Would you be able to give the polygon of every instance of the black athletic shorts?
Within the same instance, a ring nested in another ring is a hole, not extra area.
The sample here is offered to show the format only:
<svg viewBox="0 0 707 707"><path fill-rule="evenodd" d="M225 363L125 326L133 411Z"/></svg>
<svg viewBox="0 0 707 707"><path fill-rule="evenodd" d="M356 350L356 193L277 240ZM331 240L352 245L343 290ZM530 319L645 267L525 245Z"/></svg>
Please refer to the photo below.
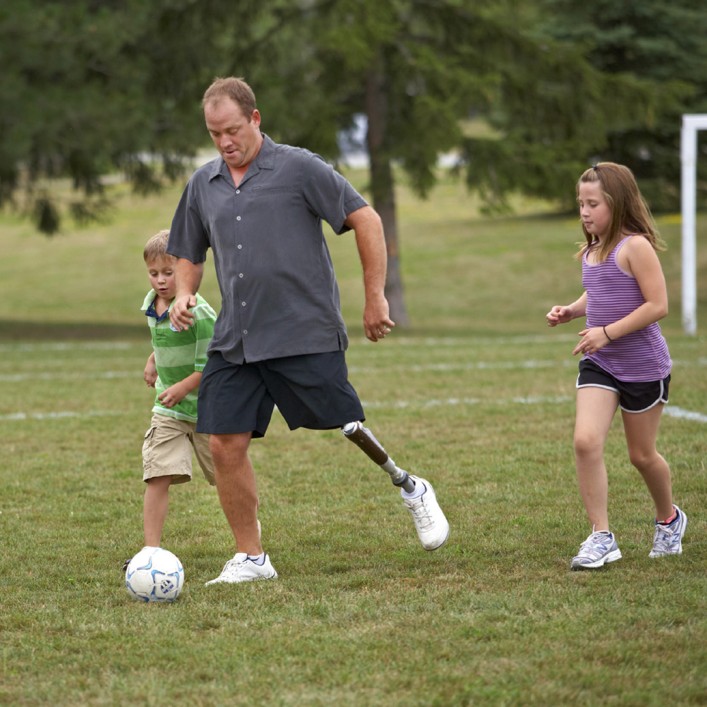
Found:
<svg viewBox="0 0 707 707"><path fill-rule="evenodd" d="M648 382L625 382L617 379L588 358L583 358L579 363L579 373L576 384L576 388L589 387L598 387L613 391L619 396L619 404L622 410L631 413L641 413L660 403L668 403L669 385L671 376L669 374L665 379Z"/></svg>
<svg viewBox="0 0 707 707"><path fill-rule="evenodd" d="M349 382L344 351L292 356L251 363L233 364L225 360L219 351L212 353L207 361L199 387L197 432L213 434L231 434L252 432L254 438L263 437L269 425L274 407L278 408L290 428L332 429L365 419L358 395Z"/></svg>

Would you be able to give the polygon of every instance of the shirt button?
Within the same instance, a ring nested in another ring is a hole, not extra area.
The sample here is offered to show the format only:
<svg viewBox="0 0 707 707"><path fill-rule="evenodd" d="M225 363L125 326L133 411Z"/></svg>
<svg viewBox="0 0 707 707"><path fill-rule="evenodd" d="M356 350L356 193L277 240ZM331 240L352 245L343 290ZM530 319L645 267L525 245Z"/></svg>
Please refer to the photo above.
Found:
<svg viewBox="0 0 707 707"><path fill-rule="evenodd" d="M244 300L242 303L241 301L241 306L244 307L246 306L246 302Z"/></svg>
<svg viewBox="0 0 707 707"><path fill-rule="evenodd" d="M242 245L240 244L238 244L237 247L237 249L242 249Z"/></svg>
<svg viewBox="0 0 707 707"><path fill-rule="evenodd" d="M240 189L236 189L236 194L240 194Z"/></svg>
<svg viewBox="0 0 707 707"><path fill-rule="evenodd" d="M241 332L245 335L249 334L248 333L248 330L246 329L245 329Z"/></svg>
<svg viewBox="0 0 707 707"><path fill-rule="evenodd" d="M244 276L244 274L243 273L239 273L238 276L239 278L243 278Z"/></svg>
<svg viewBox="0 0 707 707"><path fill-rule="evenodd" d="M241 216L237 216L236 219L237 221L241 221Z"/></svg>

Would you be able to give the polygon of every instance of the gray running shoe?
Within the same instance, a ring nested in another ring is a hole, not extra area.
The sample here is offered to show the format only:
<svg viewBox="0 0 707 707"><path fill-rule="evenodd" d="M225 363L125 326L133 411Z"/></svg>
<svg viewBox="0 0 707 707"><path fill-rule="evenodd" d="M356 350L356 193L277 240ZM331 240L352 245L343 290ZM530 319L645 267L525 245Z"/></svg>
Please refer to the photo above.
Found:
<svg viewBox="0 0 707 707"><path fill-rule="evenodd" d="M621 559L622 556L615 539L614 535L608 531L593 532L581 545L578 554L571 560L571 569L575 570L596 569L601 567L605 564Z"/></svg>
<svg viewBox="0 0 707 707"><path fill-rule="evenodd" d="M667 526L656 523L653 548L649 555L652 558L682 553L682 539L685 533L688 521L687 517L682 510L675 506L678 516L675 522Z"/></svg>
<svg viewBox="0 0 707 707"><path fill-rule="evenodd" d="M424 549L430 551L438 549L445 543L449 535L449 524L436 499L435 493L430 483L424 479L410 475L416 484L420 483L426 488L421 497L410 499L403 498L403 502L411 513L419 539Z"/></svg>
<svg viewBox="0 0 707 707"><path fill-rule="evenodd" d="M226 563L220 575L216 578L207 582L205 586L220 583L236 583L268 579L275 579L278 575L271 563L269 556L266 553L264 563L261 565L256 564L246 553L237 553L234 557Z"/></svg>

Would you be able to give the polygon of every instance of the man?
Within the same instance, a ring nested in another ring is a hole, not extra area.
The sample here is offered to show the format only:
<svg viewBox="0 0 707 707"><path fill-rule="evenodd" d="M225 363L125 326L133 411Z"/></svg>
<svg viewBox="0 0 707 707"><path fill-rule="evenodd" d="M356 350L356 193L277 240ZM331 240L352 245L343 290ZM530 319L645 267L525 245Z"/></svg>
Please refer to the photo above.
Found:
<svg viewBox="0 0 707 707"><path fill-rule="evenodd" d="M325 219L337 234L353 229L363 269L365 293L364 326L366 337L375 342L384 338L394 326L384 294L387 255L380 217L340 174L308 150L277 144L260 131L261 117L252 91L242 78L216 79L202 97L205 123L220 157L197 170L188 182L173 220L168 251L177 257L177 293L170 321L178 331L188 327L208 248L213 250L222 303L200 388L198 431L210 433L219 499L239 550L212 583L230 583L278 577L261 544L256 481L248 450L251 439L265 434L275 404L291 428L329 429L359 424L353 438L361 447L376 441L360 424L365 418L358 396L348 381L344 352L349 343L340 310L339 291L320 222ZM400 489L424 547L434 550L445 542L450 528L428 482L404 474L406 484L387 469Z"/></svg>

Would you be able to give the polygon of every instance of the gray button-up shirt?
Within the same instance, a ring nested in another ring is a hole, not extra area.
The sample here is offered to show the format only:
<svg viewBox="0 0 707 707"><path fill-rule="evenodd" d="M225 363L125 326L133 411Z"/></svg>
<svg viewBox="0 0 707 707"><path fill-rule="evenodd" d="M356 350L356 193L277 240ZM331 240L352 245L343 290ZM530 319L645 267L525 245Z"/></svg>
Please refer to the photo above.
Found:
<svg viewBox="0 0 707 707"><path fill-rule="evenodd" d="M168 253L195 263L204 263L208 248L212 248L222 302L209 352L220 351L228 361L238 364L294 355L344 350L349 342L340 309L340 296L330 255L322 230L322 220L327 221L337 235L349 230L344 222L349 214L368 204L348 181L318 156L306 150L275 143L265 135L262 147L239 186L235 187L227 166L221 157L199 168L188 181L171 225Z"/></svg>

